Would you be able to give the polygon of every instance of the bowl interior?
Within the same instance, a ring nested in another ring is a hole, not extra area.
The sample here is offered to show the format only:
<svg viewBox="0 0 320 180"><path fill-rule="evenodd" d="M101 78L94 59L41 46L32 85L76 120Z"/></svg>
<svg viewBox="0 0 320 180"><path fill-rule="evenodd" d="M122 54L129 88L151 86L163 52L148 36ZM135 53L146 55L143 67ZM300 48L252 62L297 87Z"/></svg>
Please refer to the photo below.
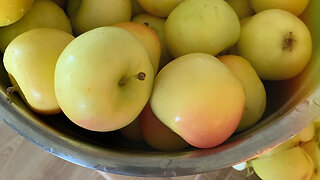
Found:
<svg viewBox="0 0 320 180"><path fill-rule="evenodd" d="M262 119L256 125L244 132L234 135L226 142L216 148L206 149L198 149L191 147L175 152L160 152L153 149L143 142L134 142L126 139L117 131L113 132L101 133L89 131L76 126L62 114L54 116L39 116L31 111L16 93L9 95L5 94L5 89L11 84L1 63L0 68L0 117L16 131L29 140L52 154L80 165L99 170L120 174L140 176L167 176L188 175L206 172L225 167L254 157L272 148L288 139L297 133L315 118L320 115L320 92L318 88L320 81L320 18L320 1L311 0L309 6L306 11L301 17L311 30L313 41L313 54L309 64L302 74L292 79L283 81L264 81L267 94L267 107Z"/></svg>

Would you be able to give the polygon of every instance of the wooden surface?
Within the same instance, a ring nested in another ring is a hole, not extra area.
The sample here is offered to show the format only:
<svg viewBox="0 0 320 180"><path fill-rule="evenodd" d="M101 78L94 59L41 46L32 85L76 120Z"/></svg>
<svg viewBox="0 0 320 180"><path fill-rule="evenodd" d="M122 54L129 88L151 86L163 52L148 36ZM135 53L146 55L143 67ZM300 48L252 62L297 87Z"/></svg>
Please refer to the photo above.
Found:
<svg viewBox="0 0 320 180"><path fill-rule="evenodd" d="M151 178L146 178L130 177L104 173L96 171L73 164L57 157L41 149L19 135L8 126L0 119L0 180L146 180ZM221 170L195 176L189 176L173 178L152 178L152 180L238 180L247 179L254 180L259 179L254 175L246 179L245 172L237 172L231 168Z"/></svg>

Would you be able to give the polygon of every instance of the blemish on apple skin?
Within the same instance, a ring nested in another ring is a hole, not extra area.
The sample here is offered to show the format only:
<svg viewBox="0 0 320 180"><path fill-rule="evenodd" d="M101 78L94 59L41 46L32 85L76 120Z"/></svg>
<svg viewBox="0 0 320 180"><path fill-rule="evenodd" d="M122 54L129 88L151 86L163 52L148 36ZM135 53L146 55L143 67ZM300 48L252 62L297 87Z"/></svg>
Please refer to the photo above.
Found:
<svg viewBox="0 0 320 180"><path fill-rule="evenodd" d="M147 26L149 26L149 23L147 22L143 23Z"/></svg>
<svg viewBox="0 0 320 180"><path fill-rule="evenodd" d="M285 38L283 42L283 50L286 51L292 52L293 48L293 44L295 40L294 40L293 36L293 32L291 31Z"/></svg>

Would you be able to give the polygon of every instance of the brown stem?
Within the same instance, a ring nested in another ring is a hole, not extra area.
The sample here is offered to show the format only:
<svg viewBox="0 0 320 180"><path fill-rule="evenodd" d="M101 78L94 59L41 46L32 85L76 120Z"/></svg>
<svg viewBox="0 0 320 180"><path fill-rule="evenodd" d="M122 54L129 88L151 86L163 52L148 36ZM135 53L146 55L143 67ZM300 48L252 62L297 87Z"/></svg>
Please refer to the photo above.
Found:
<svg viewBox="0 0 320 180"><path fill-rule="evenodd" d="M137 79L141 81L145 80L146 76L147 75L143 72L139 72L138 74L128 77L123 78L119 81L119 85L121 86L125 85L128 81L132 80Z"/></svg>
<svg viewBox="0 0 320 180"><path fill-rule="evenodd" d="M6 89L6 93L9 94L11 94L17 90L17 86L12 86L10 87L9 87Z"/></svg>

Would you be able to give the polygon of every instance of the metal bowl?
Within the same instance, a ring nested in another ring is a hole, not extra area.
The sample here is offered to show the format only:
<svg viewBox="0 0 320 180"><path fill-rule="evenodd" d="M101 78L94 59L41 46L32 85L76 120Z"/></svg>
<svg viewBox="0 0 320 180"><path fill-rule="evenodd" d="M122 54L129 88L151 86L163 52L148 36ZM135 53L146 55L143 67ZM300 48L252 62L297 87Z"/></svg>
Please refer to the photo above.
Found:
<svg viewBox="0 0 320 180"><path fill-rule="evenodd" d="M161 177L189 175L207 172L226 167L251 159L266 151L267 151L284 142L296 134L320 115L320 10L320 0L311 0L308 9L301 17L311 30L313 39L313 53L311 61L306 69L296 78L284 81L264 82L267 93L267 109L261 121L253 127L243 133L235 134L227 141L216 148L204 149L189 148L176 152L160 152L152 149L144 143L133 142L124 138L117 132L100 133L85 130L75 125L62 114L48 117L40 116L30 111L17 94L7 95L4 91L10 84L2 64L0 71L0 118L24 137L45 150L61 158L86 167L102 171L126 175L152 177Z"/></svg>

